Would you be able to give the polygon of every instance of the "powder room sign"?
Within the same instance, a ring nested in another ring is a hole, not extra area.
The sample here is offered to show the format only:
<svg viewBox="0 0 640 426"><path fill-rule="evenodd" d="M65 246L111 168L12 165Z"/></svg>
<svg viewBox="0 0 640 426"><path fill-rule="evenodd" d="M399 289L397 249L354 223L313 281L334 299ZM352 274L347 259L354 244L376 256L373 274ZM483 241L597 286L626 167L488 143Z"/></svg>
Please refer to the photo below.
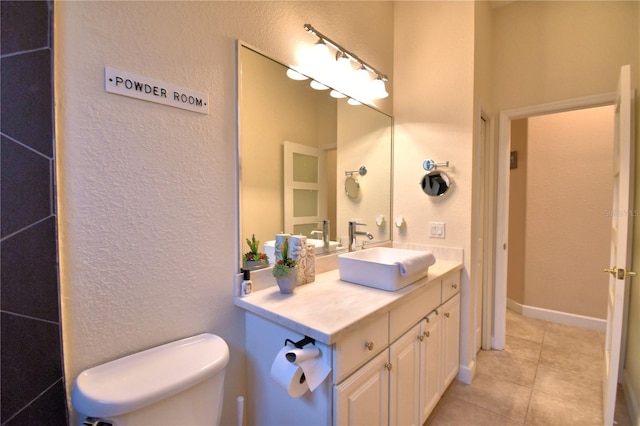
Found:
<svg viewBox="0 0 640 426"><path fill-rule="evenodd" d="M208 95L149 78L122 71L109 67L105 67L105 92L112 93L132 97L138 99L161 104L205 114L209 114L209 102Z"/></svg>

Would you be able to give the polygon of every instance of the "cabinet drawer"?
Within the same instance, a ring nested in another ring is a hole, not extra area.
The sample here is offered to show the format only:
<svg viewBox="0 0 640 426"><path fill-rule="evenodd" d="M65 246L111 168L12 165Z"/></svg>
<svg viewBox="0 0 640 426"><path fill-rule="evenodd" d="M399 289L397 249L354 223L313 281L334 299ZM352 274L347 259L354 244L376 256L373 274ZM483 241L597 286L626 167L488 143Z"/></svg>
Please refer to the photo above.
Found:
<svg viewBox="0 0 640 426"><path fill-rule="evenodd" d="M442 279L442 303L444 303L460 291L460 273L456 272L448 275Z"/></svg>
<svg viewBox="0 0 640 426"><path fill-rule="evenodd" d="M333 383L339 383L350 374L377 354L386 349L389 343L388 339L389 331L389 323L388 314L385 313L374 320L365 324L351 332L334 344L333 351Z"/></svg>
<svg viewBox="0 0 640 426"><path fill-rule="evenodd" d="M435 280L422 289L418 295L412 296L411 300L397 307L390 311L390 342L394 341L417 323L429 312L437 308L441 303L441 285L439 280Z"/></svg>

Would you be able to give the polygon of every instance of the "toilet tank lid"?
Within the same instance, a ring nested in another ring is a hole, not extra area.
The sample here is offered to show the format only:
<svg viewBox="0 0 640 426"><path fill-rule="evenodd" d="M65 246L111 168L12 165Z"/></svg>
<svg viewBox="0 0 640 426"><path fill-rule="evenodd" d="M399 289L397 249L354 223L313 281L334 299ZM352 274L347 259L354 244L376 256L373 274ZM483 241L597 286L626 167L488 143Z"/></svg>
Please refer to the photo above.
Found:
<svg viewBox="0 0 640 426"><path fill-rule="evenodd" d="M86 370L77 377L72 392L72 404L77 411L88 416L102 417L115 416L131 412L187 389L217 374L226 367L229 357L229 351L226 342L218 336L206 333L166 344L124 357Z"/></svg>

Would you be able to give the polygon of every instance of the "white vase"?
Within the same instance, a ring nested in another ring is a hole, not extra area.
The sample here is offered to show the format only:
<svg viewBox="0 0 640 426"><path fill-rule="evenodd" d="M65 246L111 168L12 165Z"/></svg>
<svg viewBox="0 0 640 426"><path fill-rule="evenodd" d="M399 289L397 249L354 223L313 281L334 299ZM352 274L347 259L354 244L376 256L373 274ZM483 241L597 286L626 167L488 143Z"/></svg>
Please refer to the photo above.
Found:
<svg viewBox="0 0 640 426"><path fill-rule="evenodd" d="M276 278L277 283L281 293L284 294L291 294L294 290L297 285L298 273L298 267L293 268L289 269L289 275L280 278Z"/></svg>

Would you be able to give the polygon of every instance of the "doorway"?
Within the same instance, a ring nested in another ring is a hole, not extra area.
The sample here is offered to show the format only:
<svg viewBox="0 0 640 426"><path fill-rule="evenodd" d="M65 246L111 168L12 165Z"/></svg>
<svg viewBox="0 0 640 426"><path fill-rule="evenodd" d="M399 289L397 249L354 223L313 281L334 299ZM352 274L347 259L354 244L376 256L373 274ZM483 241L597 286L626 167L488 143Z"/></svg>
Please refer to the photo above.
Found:
<svg viewBox="0 0 640 426"><path fill-rule="evenodd" d="M491 346L495 349L504 350L507 301L508 262L510 249L509 242L509 202L511 166L514 158L511 147L511 130L513 121L520 119L576 110L599 107L613 104L615 100L615 94L604 94L602 95L594 96L518 109L505 111L500 114L499 130L497 200L497 219L495 252L496 256L495 285L493 301L494 305L493 316L493 334L491 340ZM566 273L572 273L567 269Z"/></svg>
<svg viewBox="0 0 640 426"><path fill-rule="evenodd" d="M599 265L607 265L610 257L611 217L613 171L614 109L612 105L535 116L511 122L509 222L507 288L508 307L525 316L601 331L606 331L606 302L608 277L601 273Z"/></svg>

